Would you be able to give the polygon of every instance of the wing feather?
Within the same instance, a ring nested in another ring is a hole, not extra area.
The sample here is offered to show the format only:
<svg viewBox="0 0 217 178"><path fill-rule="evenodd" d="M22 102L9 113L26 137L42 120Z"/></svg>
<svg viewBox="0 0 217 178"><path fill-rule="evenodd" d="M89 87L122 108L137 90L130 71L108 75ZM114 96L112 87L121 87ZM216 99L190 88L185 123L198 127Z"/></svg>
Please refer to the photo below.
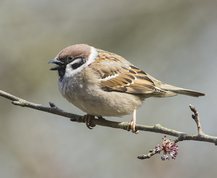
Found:
<svg viewBox="0 0 217 178"><path fill-rule="evenodd" d="M90 66L91 67L96 71L99 76L100 83L100 87L104 90L107 91L111 91L124 92L132 94L147 95L153 94L157 95L161 95L166 92L162 90L155 85L160 81L154 79L153 77L150 78L148 74L133 65L127 61L122 57L118 55L100 50L98 52L98 56L95 62L95 64Z"/></svg>

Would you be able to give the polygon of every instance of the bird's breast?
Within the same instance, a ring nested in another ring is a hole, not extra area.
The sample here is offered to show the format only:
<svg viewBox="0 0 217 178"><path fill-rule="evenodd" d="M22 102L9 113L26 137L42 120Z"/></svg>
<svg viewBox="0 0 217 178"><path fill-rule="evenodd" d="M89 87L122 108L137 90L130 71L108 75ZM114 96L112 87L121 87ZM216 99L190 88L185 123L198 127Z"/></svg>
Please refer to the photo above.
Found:
<svg viewBox="0 0 217 178"><path fill-rule="evenodd" d="M142 99L139 97L134 95L118 92L111 92L103 91L99 86L92 84L86 84L88 83L82 81L82 79L63 79L59 84L59 89L63 96L71 103L83 111L87 113L92 115L103 116L119 116L126 115L132 113L134 109L135 109L142 104Z"/></svg>

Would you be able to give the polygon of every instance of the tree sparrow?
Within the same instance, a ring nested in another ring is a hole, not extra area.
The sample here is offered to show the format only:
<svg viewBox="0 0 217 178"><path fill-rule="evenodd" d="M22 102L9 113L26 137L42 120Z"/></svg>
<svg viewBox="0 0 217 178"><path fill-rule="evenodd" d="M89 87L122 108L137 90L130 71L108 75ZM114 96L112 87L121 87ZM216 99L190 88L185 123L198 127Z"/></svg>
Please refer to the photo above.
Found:
<svg viewBox="0 0 217 178"><path fill-rule="evenodd" d="M173 86L162 82L136 67L132 64L122 57L116 54L92 47L86 44L77 44L65 48L58 53L55 58L49 62L55 64L55 67L51 68L51 70L57 70L59 77L58 83L61 94L71 103L83 111L87 113L88 116L93 117L97 116L99 118L102 116L119 116L131 114L134 114L130 123L132 132L136 132L135 126L136 122L136 110L142 104L143 100L149 97L167 97L179 94L187 95L196 97L206 95L199 92Z"/></svg>

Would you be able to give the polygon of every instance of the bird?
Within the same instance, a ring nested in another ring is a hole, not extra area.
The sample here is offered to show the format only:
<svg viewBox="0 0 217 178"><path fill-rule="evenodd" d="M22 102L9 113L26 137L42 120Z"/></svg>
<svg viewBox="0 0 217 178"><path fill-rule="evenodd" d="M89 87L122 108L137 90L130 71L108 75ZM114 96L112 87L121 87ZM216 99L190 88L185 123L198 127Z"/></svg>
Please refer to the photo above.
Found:
<svg viewBox="0 0 217 178"><path fill-rule="evenodd" d="M160 81L137 67L121 56L117 54L93 47L87 44L75 44L62 49L52 60L48 61L54 65L50 70L57 71L58 73L58 87L63 97L75 106L87 114L83 117L88 120L86 124L90 129L92 125L88 122L93 118L98 117L99 119L105 116L112 116L117 117L132 114L132 118L129 124L129 128L133 133L137 133L136 126L136 114L137 110L142 104L145 99L151 97L167 97L174 96L178 94L186 95L195 97L204 96L204 93L183 88L174 86Z"/></svg>

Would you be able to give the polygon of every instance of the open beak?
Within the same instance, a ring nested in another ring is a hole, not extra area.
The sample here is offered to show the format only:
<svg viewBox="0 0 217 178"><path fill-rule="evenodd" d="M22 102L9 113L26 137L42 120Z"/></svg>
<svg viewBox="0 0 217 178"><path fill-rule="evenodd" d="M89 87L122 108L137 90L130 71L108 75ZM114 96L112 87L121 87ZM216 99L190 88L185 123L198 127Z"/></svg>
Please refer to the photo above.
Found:
<svg viewBox="0 0 217 178"><path fill-rule="evenodd" d="M48 64L53 64L57 65L49 69L52 70L58 70L60 67L61 69L61 67L63 64L63 62L62 62L56 58L54 59L52 59L48 61Z"/></svg>

